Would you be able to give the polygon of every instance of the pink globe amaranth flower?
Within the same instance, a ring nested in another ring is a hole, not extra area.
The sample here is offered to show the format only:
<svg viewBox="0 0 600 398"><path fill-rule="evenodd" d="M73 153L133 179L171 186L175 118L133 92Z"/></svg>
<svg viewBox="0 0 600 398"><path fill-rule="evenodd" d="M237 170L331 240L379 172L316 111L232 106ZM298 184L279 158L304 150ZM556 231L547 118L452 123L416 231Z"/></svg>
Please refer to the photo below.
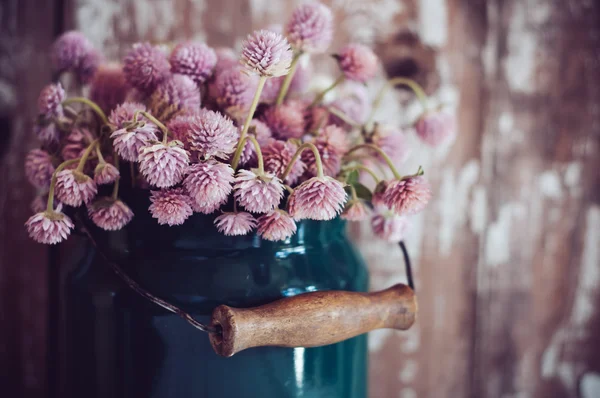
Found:
<svg viewBox="0 0 600 398"><path fill-rule="evenodd" d="M217 74L214 84L211 85L211 96L215 98L218 105L234 118L240 118L244 116L249 109L258 85L258 81L256 76L244 74L240 66L234 66Z"/></svg>
<svg viewBox="0 0 600 398"><path fill-rule="evenodd" d="M398 243L404 239L411 225L409 218L405 216L400 216L389 212L385 213L378 213L373 216L371 220L371 226L375 235L380 238L392 243Z"/></svg>
<svg viewBox="0 0 600 398"><path fill-rule="evenodd" d="M419 138L429 145L434 147L439 145L444 142L453 138L456 136L456 119L452 114L441 111L427 111L418 120L415 125L416 132Z"/></svg>
<svg viewBox="0 0 600 398"><path fill-rule="evenodd" d="M51 155L46 151L39 149L32 149L27 155L25 161L25 175L30 183L37 188L45 190L49 188L55 168L53 164Z"/></svg>
<svg viewBox="0 0 600 398"><path fill-rule="evenodd" d="M93 139L92 133L87 129L82 127L73 129L65 139L63 146L61 150L61 155L64 160L68 160L75 159L81 156L84 151L89 143L91 143Z"/></svg>
<svg viewBox="0 0 600 398"><path fill-rule="evenodd" d="M164 108L175 107L179 110L186 108L192 110L199 108L201 104L201 98L200 91L194 80L188 76L180 74L174 74L167 78L157 86L156 90L152 94L150 100L150 111L155 115L160 115L166 113Z"/></svg>
<svg viewBox="0 0 600 398"><path fill-rule="evenodd" d="M222 212L224 213L215 218L214 222L219 232L227 236L238 236L245 235L252 231L256 226L256 220L250 213L244 212Z"/></svg>
<svg viewBox="0 0 600 398"><path fill-rule="evenodd" d="M228 197L232 190L232 184L234 180L234 172L229 164L221 163L211 159L206 161L190 165L187 170L183 184L187 192L192 199L192 207L194 211L206 214L210 214L216 210L227 201Z"/></svg>
<svg viewBox="0 0 600 398"><path fill-rule="evenodd" d="M51 57L52 63L56 71L60 72L69 71L76 71L85 62L85 58L90 56L88 55L94 51L93 45L81 32L75 31L68 31L59 36L54 43L51 52Z"/></svg>
<svg viewBox="0 0 600 398"><path fill-rule="evenodd" d="M259 217L258 222L258 227L257 231L259 235L263 239L271 241L283 241L294 235L297 229L296 224L292 217L284 210L277 209Z"/></svg>
<svg viewBox="0 0 600 398"><path fill-rule="evenodd" d="M333 176L337 175L341 168L341 162L342 156L346 153L349 148L350 144L345 131L339 127L334 125L330 125L320 130L319 134L313 143L318 149L322 162L325 174ZM306 151L302 152L302 161L306 164L309 174L313 176L317 175L316 159L312 151Z"/></svg>
<svg viewBox="0 0 600 398"><path fill-rule="evenodd" d="M257 119L252 119L250 123L249 131L254 131L254 135L260 146L267 145L272 139L272 132L270 128L263 122Z"/></svg>
<svg viewBox="0 0 600 398"><path fill-rule="evenodd" d="M183 179L187 167L189 163L189 157L180 141L172 141L167 144L161 143L155 143L141 148L139 155L140 171L149 183L154 186L161 188L167 188L179 183Z"/></svg>
<svg viewBox="0 0 600 398"><path fill-rule="evenodd" d="M56 197L63 203L76 208L82 204L87 204L97 195L97 186L93 179L79 171L70 169L61 171L57 174L57 181L55 189Z"/></svg>
<svg viewBox="0 0 600 398"><path fill-rule="evenodd" d="M347 44L337 55L339 66L347 80L348 79L364 83L376 75L378 67L378 58L370 48L364 45L355 43Z"/></svg>
<svg viewBox="0 0 600 398"><path fill-rule="evenodd" d="M90 99L99 105L102 110L107 113L111 111L124 102L130 89L125 79L125 76L121 65L117 63L108 63L99 66L90 84Z"/></svg>
<svg viewBox="0 0 600 398"><path fill-rule="evenodd" d="M389 125L385 126L379 125L375 129L375 131L371 139L373 144L380 148L385 153L396 163L404 163L410 155L411 149L407 141L405 133L400 129ZM377 155L377 160L381 163L385 163L385 160L379 155Z"/></svg>
<svg viewBox="0 0 600 398"><path fill-rule="evenodd" d="M292 159L298 147L293 143L289 141L272 140L269 144L261 148L263 157L265 170L270 172L277 176L282 176L283 173ZM289 174L286 178L285 183L291 186L291 185L295 184L302 175L306 167L302 160L297 159L294 163Z"/></svg>
<svg viewBox="0 0 600 398"><path fill-rule="evenodd" d="M346 205L344 210L341 215L341 218L350 221L362 221L366 219L371 213L371 212L367 205L361 200L350 200Z"/></svg>
<svg viewBox="0 0 600 398"><path fill-rule="evenodd" d="M77 77L82 84L87 84L91 82L97 72L100 65L104 60L103 56L100 52L95 49L91 49L82 59L78 67L75 71Z"/></svg>
<svg viewBox="0 0 600 398"><path fill-rule="evenodd" d="M66 99L66 94L60 83L55 84L50 84L44 87L40 93L37 103L39 116L40 115L48 120L54 118L58 118L63 116L63 111L62 102Z"/></svg>
<svg viewBox="0 0 600 398"><path fill-rule="evenodd" d="M291 17L286 26L285 33L287 38L293 47L298 50L310 53L322 53L328 48L332 41L333 35L333 16L331 11L327 6L315 1L311 1L300 5L294 10Z"/></svg>
<svg viewBox="0 0 600 398"><path fill-rule="evenodd" d="M250 127L247 134L253 136L258 142L259 146L268 144L272 140L271 136L271 132L267 125L256 119L250 121ZM249 165L256 166L257 160L256 151L254 145L250 140L246 140L244 147L241 153L239 164L241 166L245 166ZM239 127L241 132L242 126Z"/></svg>
<svg viewBox="0 0 600 398"><path fill-rule="evenodd" d="M102 229L110 231L120 230L130 222L134 215L133 211L124 203L120 200L115 199L108 197L102 197L88 205L88 216L94 224Z"/></svg>
<svg viewBox="0 0 600 398"><path fill-rule="evenodd" d="M128 127L133 122L134 118L136 112L141 111L148 111L145 105L141 103L133 102L124 102L113 109L108 118L110 124L112 124L116 129L120 129ZM142 115L138 115L138 121L142 121L146 123L146 127L147 125L154 126L154 124L150 122Z"/></svg>
<svg viewBox="0 0 600 398"><path fill-rule="evenodd" d="M181 141L185 145L192 121L195 116L187 115L179 115L170 120L166 125L167 128L172 134L173 139Z"/></svg>
<svg viewBox="0 0 600 398"><path fill-rule="evenodd" d="M266 30L259 30L248 36L246 41L243 44L241 58L242 64L247 72L268 77L274 77L286 75L290 67L293 55L291 48L286 38L278 33Z"/></svg>
<svg viewBox="0 0 600 398"><path fill-rule="evenodd" d="M234 181L234 196L238 203L248 211L256 213L265 213L270 211L278 206L283 196L284 187L279 179L274 174L267 172L261 173L256 169L250 170L239 170Z"/></svg>
<svg viewBox="0 0 600 398"><path fill-rule="evenodd" d="M217 56L214 50L203 43L185 42L187 43L181 43L174 48L170 56L169 61L171 65L171 72L189 76L195 83L200 84L204 82L210 77L217 62Z"/></svg>
<svg viewBox="0 0 600 398"><path fill-rule="evenodd" d="M299 138L303 136L305 131L305 119L304 110L298 102L287 101L279 106L272 106L265 110L264 114L262 115L261 120L271 129L273 136L280 139Z"/></svg>
<svg viewBox="0 0 600 398"><path fill-rule="evenodd" d="M48 244L55 244L59 243L67 238L74 227L72 220L66 215L59 211L46 211L35 214L29 218L25 224L29 235L32 239L39 243Z"/></svg>
<svg viewBox="0 0 600 398"><path fill-rule="evenodd" d="M333 118L326 106L314 106L307 110L305 117L306 130L311 132L322 128L332 123L329 121Z"/></svg>
<svg viewBox="0 0 600 398"><path fill-rule="evenodd" d="M157 218L159 225L168 225L170 226L183 224L193 213L191 205L192 200L184 191L182 188L173 188L171 189L165 189L158 191L151 191L151 195L150 199L151 203L149 210L153 218Z"/></svg>
<svg viewBox="0 0 600 398"><path fill-rule="evenodd" d="M153 46L148 43L136 43L123 60L123 69L127 83L143 92L150 93L170 75L170 66L165 53L158 47Z"/></svg>
<svg viewBox="0 0 600 398"><path fill-rule="evenodd" d="M431 191L429 183L422 176L410 176L399 180L395 180L389 183L383 194L383 200L384 204L398 215L411 215L422 211L426 206L431 197Z"/></svg>
<svg viewBox="0 0 600 398"><path fill-rule="evenodd" d="M109 184L113 183L120 178L120 173L118 169L113 165L109 163L104 162L100 162L95 168L94 173L94 180L98 185L105 184Z"/></svg>
<svg viewBox="0 0 600 398"><path fill-rule="evenodd" d="M313 177L299 185L289 197L288 206L290 215L296 220L306 219L319 220L329 220L335 218L343 209L347 196L342 183L328 176L322 177Z"/></svg>
<svg viewBox="0 0 600 398"><path fill-rule="evenodd" d="M216 55L216 64L214 68L215 74L217 74L232 67L232 66L239 65L238 56L235 51L231 48L227 47L219 47L214 50Z"/></svg>
<svg viewBox="0 0 600 398"><path fill-rule="evenodd" d="M38 123L34 125L34 133L38 138L38 139L44 143L51 144L55 144L59 141L60 137L60 132L57 126L53 122L49 121L38 121Z"/></svg>
<svg viewBox="0 0 600 398"><path fill-rule="evenodd" d="M225 160L228 159L230 154L234 152L239 138L239 134L238 130L230 119L215 111L205 111L200 115L189 118L189 130L184 141L187 149L199 157L206 160L213 157Z"/></svg>
<svg viewBox="0 0 600 398"><path fill-rule="evenodd" d="M125 128L121 128L115 131L110 135L113 140L113 145L116 151L122 159L131 162L135 162L139 160L139 153L142 148L149 145L149 143L157 141L156 128L153 124L147 124L143 126L132 130Z"/></svg>

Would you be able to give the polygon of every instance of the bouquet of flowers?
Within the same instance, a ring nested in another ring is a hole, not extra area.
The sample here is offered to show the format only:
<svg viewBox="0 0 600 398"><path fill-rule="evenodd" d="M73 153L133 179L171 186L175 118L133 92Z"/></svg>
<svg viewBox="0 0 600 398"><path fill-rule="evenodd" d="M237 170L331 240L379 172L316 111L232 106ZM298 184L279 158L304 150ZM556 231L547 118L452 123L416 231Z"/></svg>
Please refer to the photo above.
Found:
<svg viewBox="0 0 600 398"><path fill-rule="evenodd" d="M158 223L172 226L184 223L193 213L216 214L215 226L224 235L245 235L255 229L261 238L274 241L285 240L295 233L298 219L329 220L338 216L354 222L370 218L376 236L392 241L402 240L408 217L424 209L432 194L421 168L408 175L401 175L394 165L406 155L407 145L402 128L374 122L373 116L387 88L403 83L413 90L425 108L414 127L417 135L426 143L434 146L454 135L453 116L428 106L424 91L410 79L396 78L386 83L372 104L364 87L380 69L377 56L365 45L350 43L333 55L340 72L331 85L318 92L308 90L312 73L309 58L326 52L333 38L333 17L330 9L314 1L297 6L284 28L256 31L246 39L238 56L231 48L212 49L204 43L184 42L172 47L136 43L120 63L106 63L103 57L80 32L71 31L58 38L51 51L58 82L45 86L39 97L35 131L43 145L28 154L24 163L28 180L41 192L32 205L36 212L25 224L30 236L39 243L54 244L66 239L75 225L62 208L86 206L90 221L104 230L120 230L135 217L131 209L119 197L120 173L131 173L131 183L148 192L151 204L148 210ZM86 96L67 98L59 78L67 72L75 76ZM98 196L98 185L112 184L112 195Z"/></svg>

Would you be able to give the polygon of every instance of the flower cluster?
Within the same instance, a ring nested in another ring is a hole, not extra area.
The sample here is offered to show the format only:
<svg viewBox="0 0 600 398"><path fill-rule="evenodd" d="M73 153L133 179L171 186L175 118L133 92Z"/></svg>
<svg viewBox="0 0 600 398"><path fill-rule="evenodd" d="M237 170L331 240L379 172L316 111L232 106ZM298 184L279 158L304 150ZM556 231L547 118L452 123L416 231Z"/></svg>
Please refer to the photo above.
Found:
<svg viewBox="0 0 600 398"><path fill-rule="evenodd" d="M319 92L308 92L311 75L310 58L326 53L333 42L333 15L329 7L312 0L297 7L281 30L260 30L249 35L239 54L228 48L213 49L201 42L184 42L170 48L137 42L122 60L107 62L79 32L68 32L58 38L51 52L56 74L75 73L81 85L89 85L89 97L68 97L60 83L49 84L40 93L35 131L43 144L25 157L25 175L40 193L33 206L38 212L25 223L31 237L41 243L54 244L66 239L75 226L71 218L75 208L84 207L89 220L102 230L122 230L135 216L120 194L133 189L145 191L151 204L147 210L159 225L178 226L197 213L213 215L215 228L225 235L236 236L254 233L268 241L285 241L295 234L299 220L329 220L339 217L353 222L370 219L375 235L392 242L403 239L412 216L424 209L431 197L431 189L420 167L415 174L401 175L396 168L410 153L407 128L376 122L375 112L386 90L402 83L413 90L426 109L414 124L417 138L434 147L454 136L454 121L451 115L429 107L423 90L413 81L401 78L390 79L372 101L365 88L380 71L378 58L369 47L354 42L340 47L333 57L339 68L332 85ZM375 180L370 188L365 178Z"/></svg>

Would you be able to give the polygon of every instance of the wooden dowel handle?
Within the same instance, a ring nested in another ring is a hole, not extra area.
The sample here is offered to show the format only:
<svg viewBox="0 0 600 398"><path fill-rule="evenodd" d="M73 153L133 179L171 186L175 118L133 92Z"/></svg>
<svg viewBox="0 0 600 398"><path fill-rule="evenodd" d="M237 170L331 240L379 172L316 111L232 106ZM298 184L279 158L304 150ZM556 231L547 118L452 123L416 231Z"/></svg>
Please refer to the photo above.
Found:
<svg viewBox="0 0 600 398"><path fill-rule="evenodd" d="M411 327L415 320L417 309L416 296L407 285L399 284L380 292L364 293L341 291L325 291L308 293L286 298L258 307L243 309L234 308L222 305L214 309L212 316L212 326L222 328L222 334L210 334L210 341L216 353L225 357L229 357L247 348L263 346L302 347L312 347L332 344L379 328L389 328L405 330Z"/></svg>

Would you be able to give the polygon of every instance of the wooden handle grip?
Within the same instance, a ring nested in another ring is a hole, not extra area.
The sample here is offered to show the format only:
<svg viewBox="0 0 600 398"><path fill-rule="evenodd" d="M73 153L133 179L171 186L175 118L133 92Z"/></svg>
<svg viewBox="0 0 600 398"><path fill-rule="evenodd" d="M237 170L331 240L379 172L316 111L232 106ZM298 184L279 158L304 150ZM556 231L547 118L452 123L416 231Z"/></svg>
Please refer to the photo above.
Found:
<svg viewBox="0 0 600 398"><path fill-rule="evenodd" d="M247 348L263 346L302 347L312 347L332 344L380 328L389 328L405 330L411 327L415 320L417 309L416 296L407 285L399 284L380 292L364 293L341 291L325 291L308 293L281 299L262 306L245 309L234 308L222 305L214 309L212 316L212 326L221 328L222 334L210 334L210 341L215 352L227 358Z"/></svg>

